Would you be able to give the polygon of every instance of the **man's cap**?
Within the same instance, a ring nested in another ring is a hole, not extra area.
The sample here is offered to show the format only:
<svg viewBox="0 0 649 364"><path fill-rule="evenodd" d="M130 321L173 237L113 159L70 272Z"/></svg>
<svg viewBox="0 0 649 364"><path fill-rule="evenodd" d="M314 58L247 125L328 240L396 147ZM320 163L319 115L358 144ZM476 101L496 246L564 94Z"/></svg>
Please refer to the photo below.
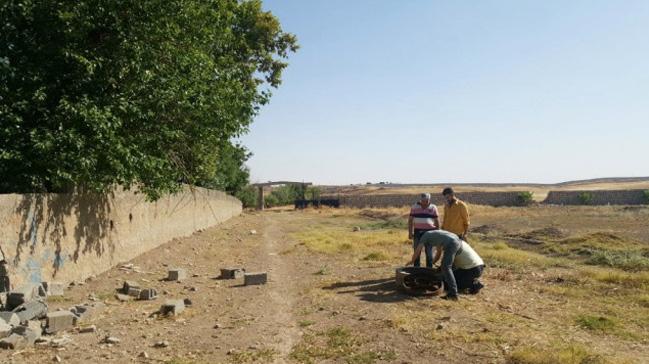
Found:
<svg viewBox="0 0 649 364"><path fill-rule="evenodd" d="M420 200L430 200L431 198L431 197L430 193L421 193L420 196Z"/></svg>
<svg viewBox="0 0 649 364"><path fill-rule="evenodd" d="M442 194L445 196L450 194L454 194L454 192L453 188L449 187L445 187L447 188L444 188Z"/></svg>

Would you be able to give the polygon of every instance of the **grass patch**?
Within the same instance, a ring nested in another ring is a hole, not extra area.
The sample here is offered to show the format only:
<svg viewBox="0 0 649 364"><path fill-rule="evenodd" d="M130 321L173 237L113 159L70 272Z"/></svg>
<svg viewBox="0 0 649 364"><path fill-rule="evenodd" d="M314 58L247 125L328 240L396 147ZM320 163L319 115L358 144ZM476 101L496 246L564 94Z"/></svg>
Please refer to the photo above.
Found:
<svg viewBox="0 0 649 364"><path fill-rule="evenodd" d="M617 324L614 320L604 316L580 315L575 320L578 325L583 328L589 330L593 331L606 332L610 332L616 329Z"/></svg>
<svg viewBox="0 0 649 364"><path fill-rule="evenodd" d="M602 356L591 352L584 346L576 344L564 345L559 344L550 348L528 347L523 347L512 352L507 359L507 363L512 364L553 364L557 363L568 364L600 364L609 363Z"/></svg>
<svg viewBox="0 0 649 364"><path fill-rule="evenodd" d="M628 271L645 271L649 270L649 257L645 256L642 251L625 251L621 252L617 251L609 251L595 250L585 262L586 264L613 267Z"/></svg>
<svg viewBox="0 0 649 364"><path fill-rule="evenodd" d="M358 259L368 258L365 260L387 260L401 258L409 252L402 248L406 243L410 244L410 241L406 239L406 231L399 232L394 230L362 230L357 232L353 232L343 226L333 227L320 227L316 229L311 229L300 232L294 234L293 237L304 243L309 250L326 254L347 254Z"/></svg>
<svg viewBox="0 0 649 364"><path fill-rule="evenodd" d="M332 360L339 361L351 364L372 364L379 360L396 360L396 354L392 351L368 351L362 350L361 346L365 341L345 327L336 327L314 335L305 335L302 341L294 347L290 354L290 358L300 363L305 363L309 364Z"/></svg>
<svg viewBox="0 0 649 364"><path fill-rule="evenodd" d="M299 327L303 327L302 328L311 326L311 325L315 324L315 321L307 320L302 320L298 322Z"/></svg>
<svg viewBox="0 0 649 364"><path fill-rule="evenodd" d="M278 353L273 349L263 349L259 350L253 350L238 352L234 353L230 355L230 362L235 364L260 362L261 363L268 363L273 361L275 357Z"/></svg>
<svg viewBox="0 0 649 364"><path fill-rule="evenodd" d="M363 258L363 260L368 261L385 261L390 259L390 258L386 253L382 252L372 252Z"/></svg>
<svg viewBox="0 0 649 364"><path fill-rule="evenodd" d="M556 258L548 257L542 254L510 247L505 242L498 242L494 244L489 244L477 242L473 245L475 245L479 253L489 266L505 268L515 270L519 270L530 267L543 268L557 266L561 266L562 261Z"/></svg>
<svg viewBox="0 0 649 364"><path fill-rule="evenodd" d="M588 277L599 282L618 285L625 288L634 288L645 289L649 288L649 272L626 272L613 269L591 268L582 267L580 270Z"/></svg>

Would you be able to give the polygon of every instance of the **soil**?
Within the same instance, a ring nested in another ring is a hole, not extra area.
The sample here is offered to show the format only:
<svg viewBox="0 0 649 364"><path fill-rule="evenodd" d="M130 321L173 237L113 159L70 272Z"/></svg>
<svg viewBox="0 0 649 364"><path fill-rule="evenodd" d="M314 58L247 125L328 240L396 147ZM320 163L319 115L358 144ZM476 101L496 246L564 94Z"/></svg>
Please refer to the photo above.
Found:
<svg viewBox="0 0 649 364"><path fill-rule="evenodd" d="M315 214L269 210L263 213L248 213L215 227L167 243L131 261L133 268L116 268L67 290L63 299L49 300L50 309L67 308L95 297L107 304L106 308L83 324L97 326L96 333L80 333L76 330L60 333L55 337L69 337L71 342L62 348L39 346L12 351L0 351L0 363L30 363L51 362L58 357L65 363L244 363L248 362L275 363L296 362L292 352L309 337L321 338L329 329L342 327L353 333L354 351L361 353L391 353L364 356L372 363L395 362L399 363L468 362L503 363L514 342L521 340L550 340L553 336L552 326L559 324L551 312L561 309L563 302L544 302L539 292L525 293L530 284L545 284L548 274L531 277L534 282L524 282L501 269L491 268L484 280L487 288L477 296L463 296L459 303L444 302L438 298L421 298L409 296L397 291L394 282L395 267L373 262L354 262L342 256L314 253L294 239L291 234L321 219ZM157 289L160 295L157 300L120 302L114 296L125 280L137 281L144 287ZM222 280L217 278L221 268L242 266L249 272L268 271L269 283L258 286L245 286L242 279ZM192 305L176 317L151 317L166 299L191 299ZM417 321L437 324L429 328L431 332L461 334L472 340L452 344L418 334ZM644 353L641 357L649 360L645 345L612 343L587 335L583 340L593 340L602 350ZM502 317L518 325L532 325L539 338L507 333L509 325ZM181 282L164 281L168 270L175 267L187 268L188 278ZM342 356L315 358L312 362L352 362L351 358ZM501 340L486 342L473 340L488 334ZM102 343L108 335L120 339L118 344ZM497 313L486 320L481 317L486 309ZM169 343L167 347L156 347L161 340ZM585 336L573 331L572 337Z"/></svg>

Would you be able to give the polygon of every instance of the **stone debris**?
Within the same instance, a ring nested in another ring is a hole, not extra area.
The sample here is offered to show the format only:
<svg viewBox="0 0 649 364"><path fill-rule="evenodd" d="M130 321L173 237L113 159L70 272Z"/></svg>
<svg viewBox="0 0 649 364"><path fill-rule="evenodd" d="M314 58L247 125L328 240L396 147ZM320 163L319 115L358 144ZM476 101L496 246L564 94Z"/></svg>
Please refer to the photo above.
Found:
<svg viewBox="0 0 649 364"><path fill-rule="evenodd" d="M45 290L47 296L63 296L64 294L65 285L63 283L59 282L42 282L42 285Z"/></svg>
<svg viewBox="0 0 649 364"><path fill-rule="evenodd" d="M77 319L76 315L69 311L57 311L55 312L51 312L47 314L47 322L46 331L49 335L60 331L69 329L73 327Z"/></svg>
<svg viewBox="0 0 649 364"><path fill-rule="evenodd" d="M95 302L91 303L87 303L80 305L76 305L70 309L70 313L71 312L76 316L79 321L84 321L95 315L99 311L105 308L105 304L101 302Z"/></svg>
<svg viewBox="0 0 649 364"><path fill-rule="evenodd" d="M33 345L37 339L38 339L42 336L43 330L40 321L33 320L28 322L23 326L18 326L13 329L13 333L20 335L24 337L27 345Z"/></svg>
<svg viewBox="0 0 649 364"><path fill-rule="evenodd" d="M168 275L167 280L170 281L181 281L187 278L187 273L185 269L181 268L173 268L168 271Z"/></svg>
<svg viewBox="0 0 649 364"><path fill-rule="evenodd" d="M140 294L138 298L141 300L151 300L156 299L158 295L157 290L153 289L154 288L150 288L148 289L144 289L140 291Z"/></svg>
<svg viewBox="0 0 649 364"><path fill-rule="evenodd" d="M48 311L48 307L47 304L40 300L35 300L33 301L27 302L15 308L12 312L16 313L18 317L20 322L25 322L34 319L40 319L45 317Z"/></svg>
<svg viewBox="0 0 649 364"><path fill-rule="evenodd" d="M20 320L19 316L15 313L11 312L4 311L0 312L0 320L1 320L8 324L12 326L16 326L20 324Z"/></svg>
<svg viewBox="0 0 649 364"><path fill-rule="evenodd" d="M131 300L134 298L131 296L119 293L117 293L116 295L115 293L115 298L121 302L126 302Z"/></svg>
<svg viewBox="0 0 649 364"><path fill-rule="evenodd" d="M265 272L255 272L251 273L245 273L244 276L244 284L247 285L259 285L266 284L267 282L267 273Z"/></svg>
<svg viewBox="0 0 649 364"><path fill-rule="evenodd" d="M95 325L89 325L91 326L87 326L79 328L79 333L94 333L98 330L97 329Z"/></svg>
<svg viewBox="0 0 649 364"><path fill-rule="evenodd" d="M250 230L250 234L252 235L256 235L257 234L256 230Z"/></svg>
<svg viewBox="0 0 649 364"><path fill-rule="evenodd" d="M60 356L59 355L55 355L53 359L54 362L58 363L62 362L62 360Z"/></svg>
<svg viewBox="0 0 649 364"><path fill-rule="evenodd" d="M13 350L21 348L27 345L25 337L22 336L18 334L12 333L11 335L7 337L0 340L0 348L3 349L13 349Z"/></svg>
<svg viewBox="0 0 649 364"><path fill-rule="evenodd" d="M186 306L191 306L192 304L192 303L191 299L187 298L186 297L183 301L183 302L185 305Z"/></svg>
<svg viewBox="0 0 649 364"><path fill-rule="evenodd" d="M12 326L2 320L0 320L0 338L4 338L10 335L12 331Z"/></svg>
<svg viewBox="0 0 649 364"><path fill-rule="evenodd" d="M169 342L167 341L159 341L154 344L154 347L159 348L165 348L169 346Z"/></svg>
<svg viewBox="0 0 649 364"><path fill-rule="evenodd" d="M7 296L7 300L5 309L9 311L13 310L17 307L33 300L39 296L39 288L41 285L29 284L25 285L14 291L9 292Z"/></svg>
<svg viewBox="0 0 649 364"><path fill-rule="evenodd" d="M244 276L245 270L244 268L222 268L220 278L223 279L236 279L241 278Z"/></svg>
<svg viewBox="0 0 649 364"><path fill-rule="evenodd" d="M140 358L149 359L149 356L147 352L145 351L142 352L138 355Z"/></svg>
<svg viewBox="0 0 649 364"><path fill-rule="evenodd" d="M118 338L110 336L108 336L104 338L102 342L108 344L117 344L121 342L122 341Z"/></svg>
<svg viewBox="0 0 649 364"><path fill-rule="evenodd" d="M50 346L56 348L62 348L66 346L72 342L72 340L68 337L70 336L64 336L60 338L51 339L50 342Z"/></svg>
<svg viewBox="0 0 649 364"><path fill-rule="evenodd" d="M177 315L181 313L185 309L185 305L183 300L167 300L161 307L159 311L161 315Z"/></svg>
<svg viewBox="0 0 649 364"><path fill-rule="evenodd" d="M126 294L129 296L137 298L139 298L141 291L141 289L137 288L129 288L129 289Z"/></svg>

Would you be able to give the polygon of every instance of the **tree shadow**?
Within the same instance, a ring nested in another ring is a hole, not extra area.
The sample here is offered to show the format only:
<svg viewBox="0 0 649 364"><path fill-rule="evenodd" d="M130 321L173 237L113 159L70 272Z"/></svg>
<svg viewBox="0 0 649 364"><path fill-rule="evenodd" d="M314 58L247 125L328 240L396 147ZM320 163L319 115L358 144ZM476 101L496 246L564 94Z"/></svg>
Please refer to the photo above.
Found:
<svg viewBox="0 0 649 364"><path fill-rule="evenodd" d="M382 303L393 303L416 299L416 297L399 291L393 277L381 279L357 281L343 282L337 282L322 288L325 290L335 290L337 294L355 294L360 300L369 302Z"/></svg>
<svg viewBox="0 0 649 364"><path fill-rule="evenodd" d="M76 263L82 255L91 254L101 256L107 253L113 254L116 247L110 238L110 232L115 226L109 216L111 209L110 200L114 196L112 192L107 194L101 194L78 191L74 193L63 193L23 194L21 200L16 206L15 213L20 216L21 221L15 254L12 262L14 267L23 266L35 272L33 277L28 278L34 282L40 279L39 262L52 260L53 278L65 264L70 261ZM75 243L74 250L71 254L64 254L63 245L64 240L71 240ZM35 256L38 243L45 247L51 246L54 250L44 249L41 256ZM67 238L72 234L72 239Z"/></svg>

